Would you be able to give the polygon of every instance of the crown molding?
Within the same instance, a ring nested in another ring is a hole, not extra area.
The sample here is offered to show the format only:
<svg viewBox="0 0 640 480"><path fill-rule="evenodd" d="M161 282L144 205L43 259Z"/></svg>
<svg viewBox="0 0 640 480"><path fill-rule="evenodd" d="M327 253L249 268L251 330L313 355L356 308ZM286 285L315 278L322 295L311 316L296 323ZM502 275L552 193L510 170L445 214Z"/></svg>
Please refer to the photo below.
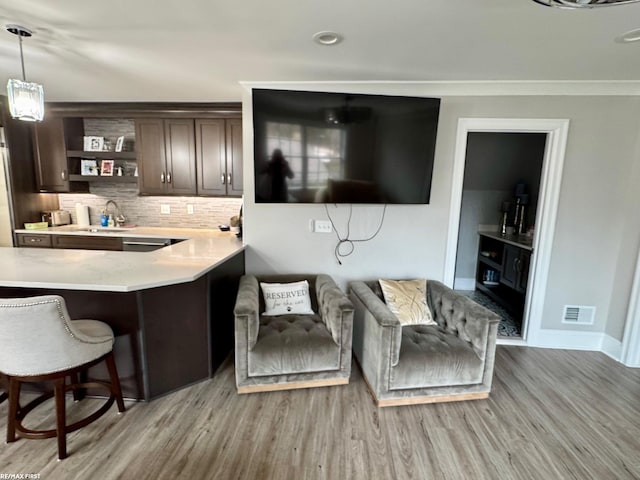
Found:
<svg viewBox="0 0 640 480"><path fill-rule="evenodd" d="M598 81L572 80L550 81L545 80L525 81L485 80L487 81L285 81L240 81L240 85L249 90L255 88L292 89L303 89L329 91L343 91L347 88L355 93L380 93L383 89L386 94L411 95L466 96L621 96L640 96L640 80L620 80Z"/></svg>

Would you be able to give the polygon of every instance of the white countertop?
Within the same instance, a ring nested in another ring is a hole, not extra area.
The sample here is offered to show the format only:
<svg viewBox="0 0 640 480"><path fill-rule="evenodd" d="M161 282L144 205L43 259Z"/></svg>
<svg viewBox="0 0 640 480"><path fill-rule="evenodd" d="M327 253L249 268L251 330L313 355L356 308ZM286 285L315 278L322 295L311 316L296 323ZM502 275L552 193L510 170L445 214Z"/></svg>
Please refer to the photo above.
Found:
<svg viewBox="0 0 640 480"><path fill-rule="evenodd" d="M242 242L231 232L222 232L218 230L146 227L131 228L124 232L105 232L89 233L85 231L74 231L78 226L73 225L42 230L16 230L17 233L87 235L130 237L148 237L188 239L179 243L149 252L74 250L42 248L0 248L0 287L43 288L127 292L193 281L244 249Z"/></svg>
<svg viewBox="0 0 640 480"><path fill-rule="evenodd" d="M529 251L533 251L533 238L525 235L503 235L498 232L490 231L479 231L478 234L484 236L488 237L493 238L502 242L516 246Z"/></svg>

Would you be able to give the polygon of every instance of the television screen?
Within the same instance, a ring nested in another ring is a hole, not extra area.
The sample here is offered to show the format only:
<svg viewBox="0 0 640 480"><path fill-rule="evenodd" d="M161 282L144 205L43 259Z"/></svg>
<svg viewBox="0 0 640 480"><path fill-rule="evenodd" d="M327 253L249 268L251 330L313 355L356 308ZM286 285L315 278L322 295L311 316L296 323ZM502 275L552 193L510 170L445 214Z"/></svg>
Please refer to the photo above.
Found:
<svg viewBox="0 0 640 480"><path fill-rule="evenodd" d="M432 98L258 89L253 89L253 104L255 191L255 203L305 203L424 204L429 203L440 99Z"/></svg>

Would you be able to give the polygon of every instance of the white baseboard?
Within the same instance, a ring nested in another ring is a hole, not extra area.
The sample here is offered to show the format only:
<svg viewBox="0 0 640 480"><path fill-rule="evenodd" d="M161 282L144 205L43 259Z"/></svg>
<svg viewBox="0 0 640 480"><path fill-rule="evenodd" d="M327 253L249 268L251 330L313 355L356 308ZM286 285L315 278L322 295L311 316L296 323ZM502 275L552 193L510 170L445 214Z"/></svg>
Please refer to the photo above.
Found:
<svg viewBox="0 0 640 480"><path fill-rule="evenodd" d="M585 332L570 330L562 330L542 329L536 333L535 341L529 342L529 346L546 348L578 350L600 351L617 361L621 360L622 345L621 341L601 332Z"/></svg>
<svg viewBox="0 0 640 480"><path fill-rule="evenodd" d="M454 281L454 290L475 290L475 278L460 278L456 277Z"/></svg>
<svg viewBox="0 0 640 480"><path fill-rule="evenodd" d="M600 351L602 346L602 338L604 334L600 332L588 332L569 330L541 329L529 343L530 346L546 348L562 349L583 350Z"/></svg>
<svg viewBox="0 0 640 480"><path fill-rule="evenodd" d="M616 361L620 362L622 357L622 342L619 340L617 340L610 336L603 333L603 338L602 347L601 351Z"/></svg>

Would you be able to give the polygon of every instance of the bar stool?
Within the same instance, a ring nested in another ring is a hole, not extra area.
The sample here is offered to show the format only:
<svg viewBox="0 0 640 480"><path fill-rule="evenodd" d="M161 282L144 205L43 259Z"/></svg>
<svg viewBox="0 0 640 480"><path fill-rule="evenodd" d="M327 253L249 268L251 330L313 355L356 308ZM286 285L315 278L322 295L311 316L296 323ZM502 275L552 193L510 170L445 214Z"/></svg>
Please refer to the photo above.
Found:
<svg viewBox="0 0 640 480"><path fill-rule="evenodd" d="M54 294L20 299L0 299L0 373L6 375L9 401L7 431L7 443L13 442L19 437L34 439L57 437L59 459L67 458L66 435L85 426L100 418L116 401L119 412L124 412L125 408L112 350L114 341L113 333L107 324L94 320L79 320L71 321L63 298ZM66 425L65 404L65 392L72 391L76 400L77 393L87 388L97 388L108 392L109 396L105 403L93 413L70 425ZM30 430L21 423L30 411L55 396L56 428L49 430ZM20 392L22 383L52 381L55 389L39 396L24 406L20 406ZM111 382L95 381L78 383L78 373L105 360ZM66 385L65 378L70 377L71 383Z"/></svg>

